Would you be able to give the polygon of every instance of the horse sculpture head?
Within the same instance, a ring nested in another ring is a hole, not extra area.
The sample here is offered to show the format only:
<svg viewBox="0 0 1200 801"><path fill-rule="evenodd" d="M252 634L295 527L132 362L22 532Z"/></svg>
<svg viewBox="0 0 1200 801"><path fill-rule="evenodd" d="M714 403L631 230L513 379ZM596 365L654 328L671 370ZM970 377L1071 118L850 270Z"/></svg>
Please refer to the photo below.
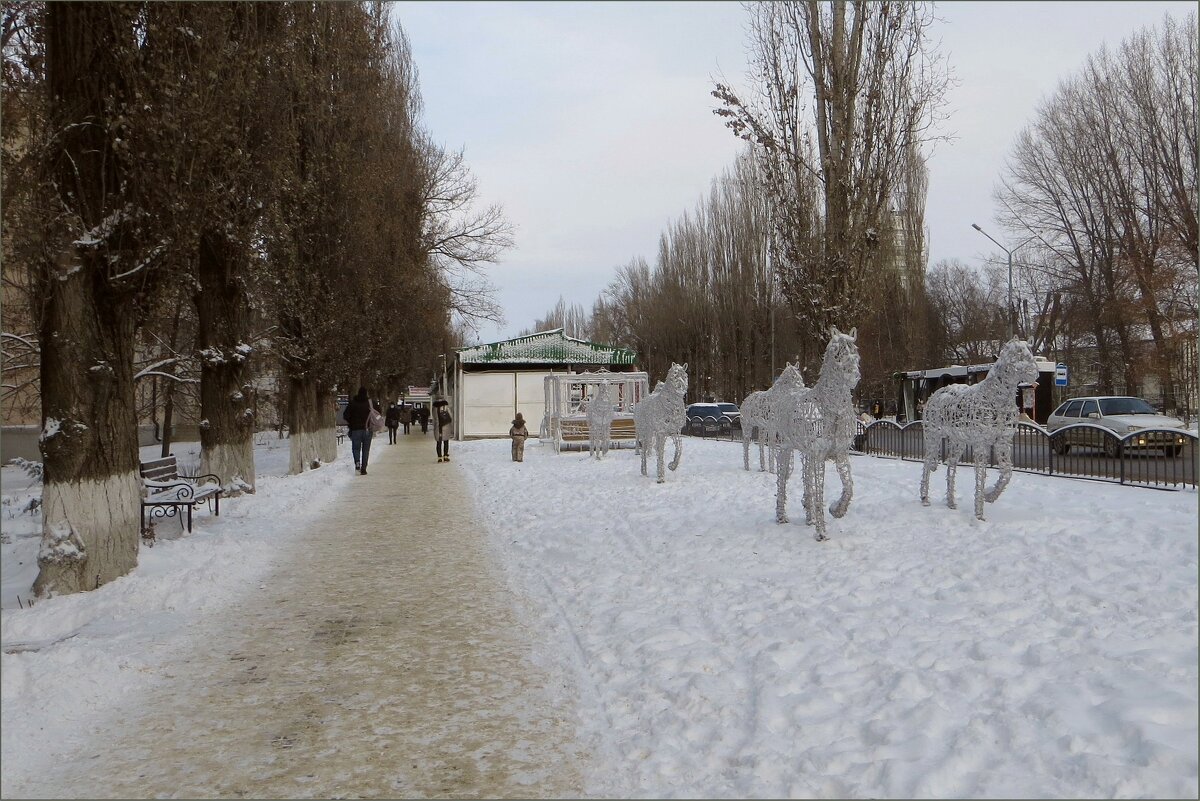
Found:
<svg viewBox="0 0 1200 801"><path fill-rule="evenodd" d="M775 382L775 386L797 389L803 389L805 385L799 369L795 364L788 362L783 370Z"/></svg>
<svg viewBox="0 0 1200 801"><path fill-rule="evenodd" d="M857 385L860 379L860 359L856 343L857 329L853 327L849 333L841 333L835 326L831 326L831 338L826 348L822 364L821 377L837 375L839 381L844 381L852 388Z"/></svg>
<svg viewBox="0 0 1200 801"><path fill-rule="evenodd" d="M672 391L682 395L686 394L688 385L687 364L673 363L669 369L664 383Z"/></svg>
<svg viewBox="0 0 1200 801"><path fill-rule="evenodd" d="M990 372L996 375L997 379L1007 384L1015 384L1034 382L1038 376L1038 370L1036 362L1031 350L1025 341L1014 338L1004 345L994 366Z"/></svg>

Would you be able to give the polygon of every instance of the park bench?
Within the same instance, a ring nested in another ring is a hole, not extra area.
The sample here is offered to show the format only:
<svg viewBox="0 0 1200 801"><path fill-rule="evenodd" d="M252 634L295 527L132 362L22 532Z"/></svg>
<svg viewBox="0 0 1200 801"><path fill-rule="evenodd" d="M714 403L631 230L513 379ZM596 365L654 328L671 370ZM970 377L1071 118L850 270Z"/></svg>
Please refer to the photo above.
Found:
<svg viewBox="0 0 1200 801"><path fill-rule="evenodd" d="M141 524L143 535L147 529L147 509L151 519L175 516L180 514L181 509L187 508L187 531L192 531L192 509L206 502L215 515L219 517L219 500L223 492L218 476L211 474L188 476L179 474L176 455L166 457L139 464L144 487L143 497L141 503ZM180 516L181 527L184 522Z"/></svg>

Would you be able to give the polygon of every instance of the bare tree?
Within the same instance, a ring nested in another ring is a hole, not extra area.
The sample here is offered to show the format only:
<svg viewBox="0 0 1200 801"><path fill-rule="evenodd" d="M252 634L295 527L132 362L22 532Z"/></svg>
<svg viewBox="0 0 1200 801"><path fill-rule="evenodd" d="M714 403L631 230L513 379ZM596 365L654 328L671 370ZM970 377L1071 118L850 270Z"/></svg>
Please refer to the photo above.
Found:
<svg viewBox="0 0 1200 801"><path fill-rule="evenodd" d="M1138 391L1144 371L1151 368L1160 376L1167 405L1178 406L1176 386L1193 384L1196 376L1181 374L1181 350L1195 334L1189 299L1197 280L1196 221L1196 19L1193 13L1184 27L1167 16L1160 29L1144 29L1113 50L1101 48L1038 109L1033 122L1020 134L996 197L1004 208L999 220L1013 231L1034 235L1039 242L1039 271L1048 293L1062 296L1062 330L1076 341L1064 343L1070 351L1083 340L1094 353L1093 362L1100 391ZM1140 354L1141 329L1147 331L1154 350L1148 359Z"/></svg>
<svg viewBox="0 0 1200 801"><path fill-rule="evenodd" d="M763 182L772 211L772 243L783 289L809 335L821 342L831 326L853 327L864 314L869 273L875 268L881 228L901 165L932 138L949 77L942 58L930 45L928 31L934 20L930 5L908 2L806 2L772 2L748 5L751 21L750 59L754 89L750 99L743 99L728 84L718 83L713 94L723 105L716 109L736 135L752 143L761 159Z"/></svg>
<svg viewBox="0 0 1200 801"><path fill-rule="evenodd" d="M424 217L424 247L429 259L436 266L449 293L451 309L464 320L503 322L503 313L495 300L495 289L486 276L485 268L513 245L513 231L499 204L492 204L477 210L478 185L467 164L462 151L449 151L427 140L423 148L427 161L427 176L423 201Z"/></svg>

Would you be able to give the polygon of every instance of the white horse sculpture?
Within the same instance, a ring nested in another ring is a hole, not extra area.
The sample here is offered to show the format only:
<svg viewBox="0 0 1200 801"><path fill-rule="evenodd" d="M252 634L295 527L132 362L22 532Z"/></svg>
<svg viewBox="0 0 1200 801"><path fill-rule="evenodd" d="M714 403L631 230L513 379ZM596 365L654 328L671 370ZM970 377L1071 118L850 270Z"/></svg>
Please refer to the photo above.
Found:
<svg viewBox="0 0 1200 801"><path fill-rule="evenodd" d="M751 393L740 406L745 470L750 471L749 455L751 440L757 444L759 450L760 472L768 469L765 452L769 452L770 471L775 472L775 451L773 426L778 417L780 405L790 406L790 401L784 401L797 391L805 389L803 379L796 365L788 363L771 388L767 390Z"/></svg>
<svg viewBox="0 0 1200 801"><path fill-rule="evenodd" d="M614 413L608 381L604 381L598 388L588 404L587 413L589 436L589 451L592 457L599 459L608 454L611 438L611 425L614 418Z"/></svg>
<svg viewBox="0 0 1200 801"><path fill-rule="evenodd" d="M643 476L647 475L647 449L653 447L657 454L657 483L665 482L664 464L666 437L672 437L675 445L674 457L669 466L672 471L676 470L681 460L682 444L681 432L686 422L684 399L688 385L687 366L673 363L669 369L666 379L658 384L653 392L636 405L633 410L637 445L641 453L641 471Z"/></svg>
<svg viewBox="0 0 1200 801"><path fill-rule="evenodd" d="M832 326L819 377L812 388L792 392L790 408L781 409L775 428L778 433L780 450L777 465L776 521L786 524L787 482L793 468L793 451L799 451L802 459L806 524L815 525L815 540L827 540L824 510L824 479L826 459L834 459L842 485L842 495L828 510L836 519L844 516L852 499L853 487L849 458L849 450L856 427L856 416L851 394L860 379L859 356L856 344L856 328L845 335Z"/></svg>
<svg viewBox="0 0 1200 801"><path fill-rule="evenodd" d="M947 442L947 506L956 509L955 492L956 467L967 447L972 447L975 472L975 517L984 521L984 502L994 503L1011 480L1013 435L1019 412L1016 395L1019 384L1034 381L1038 375L1037 365L1027 344L1015 338L1003 346L999 357L983 381L975 385L952 384L935 391L925 405L923 418L925 454L920 490L921 502L930 505L928 494L930 474L936 469L943 437ZM988 450L995 446L1000 475L995 486L985 492Z"/></svg>

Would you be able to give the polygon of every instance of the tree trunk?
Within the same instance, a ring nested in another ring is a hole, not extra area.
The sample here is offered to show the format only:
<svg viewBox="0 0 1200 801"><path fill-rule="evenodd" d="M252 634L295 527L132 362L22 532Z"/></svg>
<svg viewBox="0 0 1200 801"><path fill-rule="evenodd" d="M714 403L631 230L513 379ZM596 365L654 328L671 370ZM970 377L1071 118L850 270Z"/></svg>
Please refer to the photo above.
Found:
<svg viewBox="0 0 1200 801"><path fill-rule="evenodd" d="M111 148L109 114L125 100L118 52L133 8L101 3L48 5L46 23L46 63L50 118L58 134L47 152L47 165L54 174L60 203L78 219L81 229L48 228L48 241L58 254L40 264L39 293L43 307L40 321L43 483L43 521L38 576L32 588L38 597L89 590L128 573L138 564L140 479L133 369L135 315L130 296L114 289L108 280L109 257L122 258L122 169Z"/></svg>
<svg viewBox="0 0 1200 801"><path fill-rule="evenodd" d="M128 573L137 565L141 489L133 375L134 315L120 312L104 295L94 272L104 267L83 262L79 256L68 252L63 256L76 262L45 283L49 290L41 329L42 355L40 370L43 412L41 450L44 464L42 542L38 557L39 574L32 588L38 597L89 590Z"/></svg>
<svg viewBox="0 0 1200 801"><path fill-rule="evenodd" d="M198 319L197 341L201 364L201 472L216 474L229 494L254 491L255 473L253 446L254 414L247 396L252 390L245 378L251 346L243 341L247 325L248 306L235 261L237 255L231 242L219 231L207 230L200 237L197 267L199 290L195 296Z"/></svg>
<svg viewBox="0 0 1200 801"><path fill-rule="evenodd" d="M289 407L290 453L289 473L293 475L301 473L306 469L316 469L324 462L332 462L336 457L336 441L333 414L333 398L327 386L316 378L307 375L288 379Z"/></svg>

